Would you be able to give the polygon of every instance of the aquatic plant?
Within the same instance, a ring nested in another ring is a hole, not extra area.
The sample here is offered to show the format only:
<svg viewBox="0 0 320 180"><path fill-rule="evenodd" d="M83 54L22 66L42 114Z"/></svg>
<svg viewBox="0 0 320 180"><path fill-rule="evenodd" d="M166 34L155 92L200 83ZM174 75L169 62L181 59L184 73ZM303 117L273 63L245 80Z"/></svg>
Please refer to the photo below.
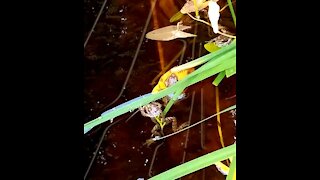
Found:
<svg viewBox="0 0 320 180"><path fill-rule="evenodd" d="M189 67L193 67L200 64L204 64L196 70L189 74L183 79L175 84L167 88L155 93L150 93L143 95L119 105L102 113L100 117L88 122L84 126L84 133L86 133L91 129L96 126L119 116L123 114L134 110L153 101L157 100L174 92L174 97L170 100L164 111L165 114L172 105L176 99L178 95L180 95L183 90L189 86L194 84L205 79L235 66L236 62L236 41L233 41L230 45L226 46L215 52L210 53L197 59L190 62L177 67L175 68L177 69Z"/></svg>
<svg viewBox="0 0 320 180"><path fill-rule="evenodd" d="M149 179L155 180L160 179L176 179L211 165L215 164L218 170L225 175L227 175L227 180L231 180L236 179L236 144L231 145L227 147L224 147L222 132L220 126L218 126L218 129L221 143L223 148L192 160L170 169L155 176ZM217 86L221 82L225 75L229 77L236 73L236 65L225 71L220 71L216 79L212 83ZM213 43L209 44L210 42L204 46L211 53L219 50L220 48ZM236 26L236 18L232 4L231 0L227 0L234 23ZM230 168L223 164L221 161L225 160L229 159L231 162ZM196 0L194 0L194 4L196 11L196 15L197 19L192 18L201 22L202 22L198 16ZM216 100L217 108L217 112L219 112L219 98L217 93ZM220 9L215 7L216 11L211 14L217 13ZM217 28L216 26L215 33L218 32ZM219 115L217 120L220 121ZM203 23L208 24L207 21ZM213 19L217 17L217 16L209 20ZM209 2L212 4L212 1ZM210 9L210 3L209 6Z"/></svg>
<svg viewBox="0 0 320 180"><path fill-rule="evenodd" d="M217 26L217 18L220 18L216 14L225 8L217 8L215 2L201 1L201 3L197 3L197 0L193 0L194 6L193 6L196 17L195 19L190 13L193 9L188 12L183 11L183 14L181 11L169 20L171 21L176 20L184 14L188 15L195 20L206 24L212 27L214 32L227 37L233 38L231 43L221 47L211 42L207 43L205 47L210 53L188 63L170 69L170 73L179 72L191 68L201 66L189 74L185 74L183 78L171 86L148 93L119 105L101 114L101 116L89 122L85 123L84 128L84 133L86 133L96 126L140 107L154 101L162 98L168 95L173 94L172 98L166 106L165 110L163 112L165 116L184 89L207 78L217 75L213 83L217 87L224 77L229 77L236 74L236 43L235 36L220 32ZM227 175L227 180L235 179L236 159L236 143L220 149L182 164L159 174L149 179L175 179L186 175L211 165L216 165L220 172ZM192 37L195 35L183 32L177 27L172 26L165 29L170 31L155 30L146 37L151 39L158 40L171 40L177 38L185 38ZM217 114L208 117L178 132L154 139L155 141L168 137L192 127L222 113L235 109L237 105L234 105L221 111L217 110ZM209 11L213 6L211 18L209 13L209 18L211 23L201 20L198 11L199 7L207 8L201 4L208 2L209 6ZM234 23L236 25L236 18L231 0L227 0L228 4ZM231 163L229 167L223 164L222 161L228 159ZM222 133L219 132L220 139L222 139ZM224 147L223 140L220 141ZM159 34L156 32L162 32Z"/></svg>
<svg viewBox="0 0 320 180"><path fill-rule="evenodd" d="M179 178L196 171L203 168L207 167L215 163L217 163L229 158L233 158L232 159L231 167L228 173L227 180L231 179L235 177L235 170L236 160L235 156L236 150L236 144L234 144L229 146L215 151L202 156L185 163L182 164L155 176L149 179L152 180L172 179L176 179Z"/></svg>

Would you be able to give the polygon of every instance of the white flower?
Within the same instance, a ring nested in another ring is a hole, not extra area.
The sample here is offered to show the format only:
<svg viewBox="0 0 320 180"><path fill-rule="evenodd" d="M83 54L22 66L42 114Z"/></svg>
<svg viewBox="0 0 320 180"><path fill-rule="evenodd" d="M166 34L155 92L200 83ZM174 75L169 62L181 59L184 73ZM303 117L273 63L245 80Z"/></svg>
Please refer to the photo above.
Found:
<svg viewBox="0 0 320 180"><path fill-rule="evenodd" d="M218 23L220 15L219 10L220 12L220 7L216 2L211 0L209 3L209 7L208 14L211 24L212 28L213 28L213 32L216 33L218 32Z"/></svg>

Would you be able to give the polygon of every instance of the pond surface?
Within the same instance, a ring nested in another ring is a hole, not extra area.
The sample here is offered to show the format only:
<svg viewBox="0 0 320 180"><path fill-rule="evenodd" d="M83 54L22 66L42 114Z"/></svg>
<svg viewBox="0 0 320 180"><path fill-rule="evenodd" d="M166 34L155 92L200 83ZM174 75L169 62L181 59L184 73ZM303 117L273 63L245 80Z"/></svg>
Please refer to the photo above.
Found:
<svg viewBox="0 0 320 180"><path fill-rule="evenodd" d="M106 5L85 48L85 87L84 91L85 103L85 110L84 123L96 118L103 112L109 109L136 97L150 92L157 81L156 76L170 64L170 68L181 63L185 63L208 53L203 46L207 41L215 37L207 26L200 23L196 23L188 17L183 18L184 23L193 27L187 32L198 34L197 38L179 39L166 42L158 42L143 38L141 47L138 48L141 36L145 25L147 24L147 32L157 28L173 24L169 22L170 17L176 13L183 5L185 1L171 0L158 0L152 13L149 24L147 20L151 5L151 1L135 0L108 0ZM195 127L159 142L156 142L149 147L143 145L151 135L151 130L154 125L152 121L138 113L129 120L126 119L135 112L131 112L114 119L112 123L107 122L93 129L85 135L84 149L86 154L85 170L89 165L94 151L105 128L110 126L102 142L96 158L87 174L86 179L135 179L142 178L146 179L185 162L218 149L222 147L219 137L216 118L211 119ZM217 90L212 84L214 77L209 78L192 86L187 89L187 98L178 102L172 107L167 116L176 116L179 125L190 120L191 124L216 113L216 97L219 97L220 111L236 103L236 98L232 98L236 92L236 76L223 80L219 86L218 95ZM221 115L221 124L225 147L233 144L235 133L234 116L229 112ZM85 40L104 1L85 0ZM218 171L215 166L211 166L181 178L183 179L225 179L225 176ZM225 25L233 29L231 17L228 10L220 15ZM169 126L164 129L164 134L168 134L172 131ZM226 1L219 1L220 6L224 5ZM132 71L129 71L132 64Z"/></svg>

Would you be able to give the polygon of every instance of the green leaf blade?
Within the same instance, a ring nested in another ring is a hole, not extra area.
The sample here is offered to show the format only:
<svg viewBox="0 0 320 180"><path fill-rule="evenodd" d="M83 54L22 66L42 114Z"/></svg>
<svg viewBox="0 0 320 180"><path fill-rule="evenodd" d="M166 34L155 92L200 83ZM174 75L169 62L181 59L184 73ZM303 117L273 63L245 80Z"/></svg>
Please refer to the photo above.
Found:
<svg viewBox="0 0 320 180"><path fill-rule="evenodd" d="M181 19L184 15L185 14L182 14L179 10L177 13L173 15L170 19L170 23L172 23Z"/></svg>
<svg viewBox="0 0 320 180"><path fill-rule="evenodd" d="M227 78L228 78L233 75L236 74L236 65L234 65L234 66L228 69L226 69L225 73Z"/></svg>
<svg viewBox="0 0 320 180"><path fill-rule="evenodd" d="M234 144L218 150L192 160L170 169L151 178L149 179L152 180L175 179L179 178L196 171L209 166L212 165L217 162L222 161L232 156L235 156L236 152L236 144Z"/></svg>
<svg viewBox="0 0 320 180"><path fill-rule="evenodd" d="M214 42L208 42L210 43L206 43L204 46L205 49L209 52L214 52L220 49L221 49L221 48L217 46Z"/></svg>
<svg viewBox="0 0 320 180"><path fill-rule="evenodd" d="M226 180L232 180L234 177L236 170L236 156L233 156L233 158L232 162L230 166L229 172L226 178Z"/></svg>
<svg viewBox="0 0 320 180"><path fill-rule="evenodd" d="M225 76L225 71L221 71L223 72L220 72L213 82L212 84L216 86L218 86L222 80Z"/></svg>

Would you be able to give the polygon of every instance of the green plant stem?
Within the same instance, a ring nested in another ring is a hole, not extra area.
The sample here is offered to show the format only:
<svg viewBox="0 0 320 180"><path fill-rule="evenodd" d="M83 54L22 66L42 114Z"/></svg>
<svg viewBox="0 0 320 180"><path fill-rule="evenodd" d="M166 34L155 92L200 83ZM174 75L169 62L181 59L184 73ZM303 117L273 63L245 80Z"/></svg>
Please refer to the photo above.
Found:
<svg viewBox="0 0 320 180"><path fill-rule="evenodd" d="M218 86L222 80L225 76L225 71L221 72L220 72L213 82L212 84L216 86Z"/></svg>
<svg viewBox="0 0 320 180"><path fill-rule="evenodd" d="M167 113L170 109L174 103L177 99L180 94L182 93L185 88L184 86L181 86L174 94L172 98L171 98L169 102L166 106L163 112L163 116L165 117Z"/></svg>
<svg viewBox="0 0 320 180"><path fill-rule="evenodd" d="M221 8L219 12L221 12L230 5L226 4L223 8ZM235 1L232 1L232 3L235 3Z"/></svg>
<svg viewBox="0 0 320 180"><path fill-rule="evenodd" d="M234 22L235 27L236 25L236 18L233 6L231 0L227 0L231 14Z"/></svg>
<svg viewBox="0 0 320 180"><path fill-rule="evenodd" d="M170 169L166 171L151 178L149 179L152 180L175 179L179 178L196 171L203 168L210 166L217 162L222 161L230 157L235 155L236 151L236 144L234 144L218 150L202 156L190 161Z"/></svg>

